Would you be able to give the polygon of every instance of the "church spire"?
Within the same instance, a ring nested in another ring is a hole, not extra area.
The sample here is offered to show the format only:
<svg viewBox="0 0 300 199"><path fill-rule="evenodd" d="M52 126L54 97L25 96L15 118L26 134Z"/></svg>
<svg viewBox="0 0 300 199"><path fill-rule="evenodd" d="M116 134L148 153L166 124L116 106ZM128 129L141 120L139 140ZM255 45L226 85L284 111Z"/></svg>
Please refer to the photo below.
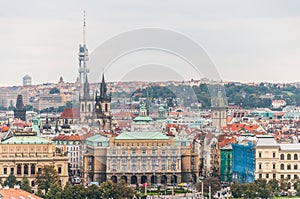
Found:
<svg viewBox="0 0 300 199"><path fill-rule="evenodd" d="M88 99L86 100L90 99L90 87L89 86L87 74L86 73L84 85L84 90L83 99Z"/></svg>
<svg viewBox="0 0 300 199"><path fill-rule="evenodd" d="M102 81L100 85L100 98L102 99L106 99L107 97L107 88L104 77L104 74L102 74Z"/></svg>

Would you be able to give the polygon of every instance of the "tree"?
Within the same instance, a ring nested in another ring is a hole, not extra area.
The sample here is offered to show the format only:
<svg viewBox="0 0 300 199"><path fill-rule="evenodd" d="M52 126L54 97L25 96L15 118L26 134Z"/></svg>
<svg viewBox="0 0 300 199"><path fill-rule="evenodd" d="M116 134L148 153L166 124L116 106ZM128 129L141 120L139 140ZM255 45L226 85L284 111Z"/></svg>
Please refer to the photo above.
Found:
<svg viewBox="0 0 300 199"><path fill-rule="evenodd" d="M21 189L26 191L30 193L31 193L32 187L31 189L30 183L27 177L25 175L22 179L20 187Z"/></svg>
<svg viewBox="0 0 300 199"><path fill-rule="evenodd" d="M101 199L100 195L101 191L100 193L100 188L96 185L92 185L88 187L87 190L87 198L90 199Z"/></svg>
<svg viewBox="0 0 300 199"><path fill-rule="evenodd" d="M118 193L119 197L122 198L132 198L134 195L134 190L130 187L128 185L124 180L122 180L118 183L115 183L114 186L115 186L115 190L119 190Z"/></svg>
<svg viewBox="0 0 300 199"><path fill-rule="evenodd" d="M51 185L55 185L55 184L59 185L59 177L57 172L54 167L55 166L50 166L46 165L41 171L42 172L38 172L36 180L36 184L38 185L38 190L44 190L46 196L46 193L47 195L49 188L50 190Z"/></svg>
<svg viewBox="0 0 300 199"><path fill-rule="evenodd" d="M272 179L268 181L268 186L270 190L270 191L274 197L275 196L278 195L280 190L279 189L279 184L277 180L276 179Z"/></svg>
<svg viewBox="0 0 300 199"><path fill-rule="evenodd" d="M62 197L62 193L63 189L62 191L61 185L60 187L58 184L54 184L50 186L50 190L46 196L47 199L61 199Z"/></svg>
<svg viewBox="0 0 300 199"><path fill-rule="evenodd" d="M100 198L103 199L116 198L120 199L131 198L134 196L134 190L125 183L125 181L121 181L120 183L114 183L110 181L109 181L102 183L100 187Z"/></svg>
<svg viewBox="0 0 300 199"><path fill-rule="evenodd" d="M15 176L12 174L10 174L4 182L5 187L6 186L10 186L8 187L13 188L15 184L16 185L18 183Z"/></svg>
<svg viewBox="0 0 300 199"><path fill-rule="evenodd" d="M65 187L65 188L62 193L62 198L67 199L77 199L86 198L87 194L87 190L85 189L83 185L76 185L72 186L68 183Z"/></svg>
<svg viewBox="0 0 300 199"><path fill-rule="evenodd" d="M203 181L203 188L205 193L208 193L209 191L209 186L211 186L211 191L212 193L216 193L217 191L221 190L221 183L219 178L210 176L208 177L206 177ZM195 186L197 186L197 190L201 191L201 184L199 183Z"/></svg>
<svg viewBox="0 0 300 199"><path fill-rule="evenodd" d="M270 195L271 194L268 186L267 185L267 180L265 179L259 179L255 181L256 192L257 192L259 197L262 198L268 198Z"/></svg>

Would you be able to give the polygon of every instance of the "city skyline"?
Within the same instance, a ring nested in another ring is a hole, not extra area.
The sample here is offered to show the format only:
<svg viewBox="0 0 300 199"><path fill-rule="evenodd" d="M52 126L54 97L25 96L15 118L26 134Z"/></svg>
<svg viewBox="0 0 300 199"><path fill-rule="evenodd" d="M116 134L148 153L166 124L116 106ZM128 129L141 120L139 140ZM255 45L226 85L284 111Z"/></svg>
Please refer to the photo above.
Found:
<svg viewBox="0 0 300 199"><path fill-rule="evenodd" d="M176 31L192 39L203 48L214 64L221 78L225 81L258 82L297 82L298 78L295 72L300 61L299 54L300 41L298 37L300 30L299 24L300 18L298 2L290 1L283 3L279 1L266 1L262 3L258 1L244 2L232 1L224 2L220 1L206 2L191 1L184 4L180 1L150 2L143 1L107 2L88 1L87 3L70 1L45 3L36 1L22 2L1 2L1 39L2 69L5 73L0 80L2 86L22 85L22 77L28 74L32 77L32 84L38 84L48 82L58 82L60 75L68 82L74 82L78 74L78 47L82 42L83 11L87 11L87 44L90 55L101 44L112 37L121 33L135 29L147 27L156 27ZM139 72L146 65L158 70L159 66L164 66L161 73L165 73L165 68L173 69L173 76L168 77L164 76L159 77L163 79L171 78L175 75L177 79L182 78L186 80L196 77L187 75L180 77L182 69L174 70L180 62L168 55L160 54L156 52L139 52L119 60L114 65L115 69L110 71L107 75L107 81L120 81L120 77L116 76L120 67L128 67L134 65L141 66ZM134 70L133 75L125 74L126 79L130 80L138 76L142 78L152 76L158 77L148 69L144 77ZM149 63L149 56L157 64ZM157 63L161 60L167 60L163 63Z"/></svg>

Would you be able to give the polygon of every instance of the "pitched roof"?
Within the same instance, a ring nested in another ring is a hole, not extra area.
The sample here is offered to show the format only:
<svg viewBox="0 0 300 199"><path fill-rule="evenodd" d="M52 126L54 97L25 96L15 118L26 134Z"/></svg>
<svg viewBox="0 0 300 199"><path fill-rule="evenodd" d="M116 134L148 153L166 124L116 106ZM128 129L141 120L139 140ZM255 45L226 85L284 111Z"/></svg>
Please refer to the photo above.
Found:
<svg viewBox="0 0 300 199"><path fill-rule="evenodd" d="M0 190L0 195L4 196L3 197L3 198L8 199L42 199L42 198L30 193L20 189L12 189L14 188L5 189L5 188Z"/></svg>
<svg viewBox="0 0 300 199"><path fill-rule="evenodd" d="M53 138L52 140L55 141L80 141L81 139L81 137L77 134L66 135L64 134L59 134L59 135Z"/></svg>
<svg viewBox="0 0 300 199"><path fill-rule="evenodd" d="M256 146L278 146L278 144L273 136L265 135L259 135L261 136L257 136L258 140Z"/></svg>
<svg viewBox="0 0 300 199"><path fill-rule="evenodd" d="M104 142L102 141L107 142L110 140L108 138L102 135L98 134L96 135L95 135L86 139L86 141L93 142Z"/></svg>
<svg viewBox="0 0 300 199"><path fill-rule="evenodd" d="M80 112L79 108L65 108L63 112L62 113L60 118L65 119L80 118Z"/></svg>
<svg viewBox="0 0 300 199"><path fill-rule="evenodd" d="M114 139L119 140L169 140L170 138L165 134L161 132L123 132Z"/></svg>
<svg viewBox="0 0 300 199"><path fill-rule="evenodd" d="M11 137L1 142L3 144L47 144L52 143L44 138L36 136L14 136L12 137Z"/></svg>

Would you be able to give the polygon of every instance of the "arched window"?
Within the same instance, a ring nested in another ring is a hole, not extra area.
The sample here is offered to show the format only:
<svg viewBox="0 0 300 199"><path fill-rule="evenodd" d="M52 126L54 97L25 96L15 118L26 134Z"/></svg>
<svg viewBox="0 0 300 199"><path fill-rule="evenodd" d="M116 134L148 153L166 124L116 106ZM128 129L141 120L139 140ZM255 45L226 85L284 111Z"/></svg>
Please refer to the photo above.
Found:
<svg viewBox="0 0 300 199"><path fill-rule="evenodd" d="M22 169L21 164L18 164L17 167L17 175L21 175L22 173Z"/></svg>
<svg viewBox="0 0 300 199"><path fill-rule="evenodd" d="M296 164L294 164L294 170L298 170L298 165Z"/></svg>
<svg viewBox="0 0 300 199"><path fill-rule="evenodd" d="M298 155L296 154L294 154L294 160L298 160Z"/></svg>
<svg viewBox="0 0 300 199"><path fill-rule="evenodd" d="M32 182L31 180L31 186L34 187L35 185L34 179Z"/></svg>
<svg viewBox="0 0 300 199"><path fill-rule="evenodd" d="M287 160L291 160L291 154L287 154Z"/></svg>
<svg viewBox="0 0 300 199"><path fill-rule="evenodd" d="M35 168L36 170L35 164L32 164L31 167L31 174L34 175L35 173Z"/></svg>
<svg viewBox="0 0 300 199"><path fill-rule="evenodd" d="M273 163L273 169L276 169L276 165L277 164Z"/></svg>
<svg viewBox="0 0 300 199"><path fill-rule="evenodd" d="M105 112L108 112L108 104L105 104Z"/></svg>
<svg viewBox="0 0 300 199"><path fill-rule="evenodd" d="M281 154L280 157L281 160L284 160L284 154Z"/></svg>
<svg viewBox="0 0 300 199"><path fill-rule="evenodd" d="M291 165L289 163L287 166L287 170L291 170Z"/></svg>
<svg viewBox="0 0 300 199"><path fill-rule="evenodd" d="M28 175L28 164L25 164L24 167L24 175Z"/></svg>
<svg viewBox="0 0 300 199"><path fill-rule="evenodd" d="M284 170L284 164L281 164L280 167L281 170Z"/></svg>

